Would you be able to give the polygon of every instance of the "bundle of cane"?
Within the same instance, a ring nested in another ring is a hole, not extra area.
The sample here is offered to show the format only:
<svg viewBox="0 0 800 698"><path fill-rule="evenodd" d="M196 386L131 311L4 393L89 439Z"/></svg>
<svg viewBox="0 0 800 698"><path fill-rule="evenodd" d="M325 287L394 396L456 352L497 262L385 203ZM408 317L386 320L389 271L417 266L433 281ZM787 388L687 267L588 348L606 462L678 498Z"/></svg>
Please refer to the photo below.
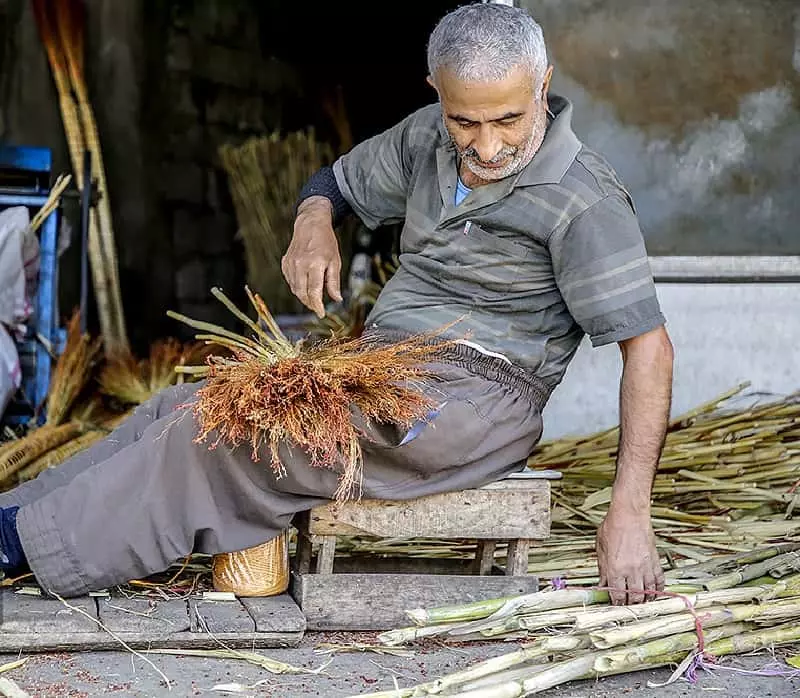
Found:
<svg viewBox="0 0 800 698"><path fill-rule="evenodd" d="M607 589L568 588L476 602L468 604L406 611L415 625L382 633L377 639L383 647L393 647L426 638L439 638L445 642L525 640L524 647L415 686L365 694L373 698L408 698L431 695L494 698L532 695L576 679L588 679L674 664L679 666L668 683L702 666L713 666L714 659L725 655L743 654L800 641L800 555L796 546L771 547L733 558L722 557L712 563L686 567L668 588L644 604L610 607Z"/></svg>
<svg viewBox="0 0 800 698"><path fill-rule="evenodd" d="M428 374L425 365L450 344L436 333L418 335L393 343L378 342L365 337L291 342L284 335L261 298L247 289L247 295L259 318L256 322L231 302L219 288L211 291L253 334L249 337L170 311L168 315L202 332L196 338L229 349L231 356L211 355L203 366L178 366L177 371L207 378L192 406L200 426L197 442L206 442L213 433L212 449L222 441L232 446L249 443L255 461L265 446L269 451L273 470L278 478L285 473L281 457L281 446L288 442L306 451L311 466L330 468L340 473L335 499L345 501L361 494L362 456L358 430L351 418L355 408L366 423L394 424L408 428L431 412L434 403L424 390Z"/></svg>
<svg viewBox="0 0 800 698"><path fill-rule="evenodd" d="M44 0L33 0L34 15L48 58L59 98L59 104L75 180L80 190L92 183L83 181L84 169L83 165L84 153L88 150L91 158L92 172L97 176L100 195L97 207L91 209L89 225L89 255L100 324L107 352L111 353L129 348L125 325L111 212L99 136L84 77L84 3L80 0L61 0L55 4Z"/></svg>

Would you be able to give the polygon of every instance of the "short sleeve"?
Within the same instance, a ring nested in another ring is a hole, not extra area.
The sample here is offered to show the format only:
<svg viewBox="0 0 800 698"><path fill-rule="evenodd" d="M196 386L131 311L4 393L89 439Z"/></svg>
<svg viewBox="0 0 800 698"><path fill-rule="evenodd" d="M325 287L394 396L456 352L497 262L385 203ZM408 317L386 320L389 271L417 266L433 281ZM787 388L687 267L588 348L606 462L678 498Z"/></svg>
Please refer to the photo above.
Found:
<svg viewBox="0 0 800 698"><path fill-rule="evenodd" d="M337 184L343 196L366 226L372 229L384 224L398 222L405 218L407 197L411 171L411 166L407 138L411 116L397 125L357 145L347 153L337 159L333 166Z"/></svg>
<svg viewBox="0 0 800 698"><path fill-rule="evenodd" d="M613 194L599 200L551 235L548 241L556 282L574 321L588 334L594 347L625 340L655 329L665 323L658 299L641 231L631 204L620 194Z"/></svg>

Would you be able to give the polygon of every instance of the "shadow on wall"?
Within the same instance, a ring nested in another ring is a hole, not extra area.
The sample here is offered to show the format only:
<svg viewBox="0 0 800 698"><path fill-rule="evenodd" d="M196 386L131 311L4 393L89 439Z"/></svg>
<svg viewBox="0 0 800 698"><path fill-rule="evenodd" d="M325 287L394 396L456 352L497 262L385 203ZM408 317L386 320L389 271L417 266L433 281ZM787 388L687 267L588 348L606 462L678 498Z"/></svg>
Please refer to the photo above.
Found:
<svg viewBox="0 0 800 698"><path fill-rule="evenodd" d="M800 175L800 4L791 0L707 0L703 3L683 0L522 0L521 4L542 24L555 73L551 90L569 97L575 104L574 124L579 137L609 159L633 194L651 254L800 254L798 179Z"/></svg>

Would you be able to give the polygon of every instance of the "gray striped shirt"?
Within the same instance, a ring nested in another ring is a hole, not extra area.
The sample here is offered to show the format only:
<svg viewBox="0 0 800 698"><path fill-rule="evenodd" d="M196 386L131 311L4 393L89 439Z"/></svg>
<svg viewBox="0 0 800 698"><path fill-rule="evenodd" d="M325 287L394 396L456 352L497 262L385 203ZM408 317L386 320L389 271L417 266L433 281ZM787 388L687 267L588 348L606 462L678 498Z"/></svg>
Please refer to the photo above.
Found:
<svg viewBox="0 0 800 698"><path fill-rule="evenodd" d="M400 242L400 266L383 290L367 321L371 327L414 332L434 330L458 319L447 335L466 338L490 351L504 355L552 389L560 382L585 333L595 346L631 338L664 324L632 200L607 162L579 142L571 127L571 105L566 99L550 95L550 108L555 115L541 148L528 166L516 175L476 188L456 207L457 159L437 104L424 107L390 129L356 146L333 164L338 186L358 216L371 228L387 223L404 221Z"/></svg>

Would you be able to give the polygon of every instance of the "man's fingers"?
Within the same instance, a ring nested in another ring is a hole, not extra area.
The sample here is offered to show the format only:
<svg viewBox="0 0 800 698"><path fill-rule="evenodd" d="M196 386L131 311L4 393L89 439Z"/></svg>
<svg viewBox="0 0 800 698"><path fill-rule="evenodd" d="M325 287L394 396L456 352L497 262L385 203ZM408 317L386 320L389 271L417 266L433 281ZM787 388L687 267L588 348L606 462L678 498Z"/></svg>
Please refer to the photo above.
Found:
<svg viewBox="0 0 800 698"><path fill-rule="evenodd" d="M610 578L608 582L610 600L613 605L625 605L627 600L627 586L624 578Z"/></svg>
<svg viewBox="0 0 800 698"><path fill-rule="evenodd" d="M313 266L308 270L307 281L307 297L305 303L318 317L322 318L325 314L323 299L323 285L325 272L323 267L317 266Z"/></svg>
<svg viewBox="0 0 800 698"><path fill-rule="evenodd" d="M655 572L655 588L659 591L663 591L665 587L665 576L662 568L661 568L659 564Z"/></svg>
<svg viewBox="0 0 800 698"><path fill-rule="evenodd" d="M336 302L341 302L342 298L340 290L340 281L341 265L339 261L334 259L328 266L325 273L326 288L329 296Z"/></svg>
<svg viewBox="0 0 800 698"><path fill-rule="evenodd" d="M644 579L639 575L627 577L628 599L628 604L638 604L643 602L645 598L644 590L645 586Z"/></svg>
<svg viewBox="0 0 800 698"><path fill-rule="evenodd" d="M657 596L656 592L658 589L656 581L655 576L651 574L645 576L644 580L645 588L649 593L645 596L645 601L650 601L655 600Z"/></svg>

